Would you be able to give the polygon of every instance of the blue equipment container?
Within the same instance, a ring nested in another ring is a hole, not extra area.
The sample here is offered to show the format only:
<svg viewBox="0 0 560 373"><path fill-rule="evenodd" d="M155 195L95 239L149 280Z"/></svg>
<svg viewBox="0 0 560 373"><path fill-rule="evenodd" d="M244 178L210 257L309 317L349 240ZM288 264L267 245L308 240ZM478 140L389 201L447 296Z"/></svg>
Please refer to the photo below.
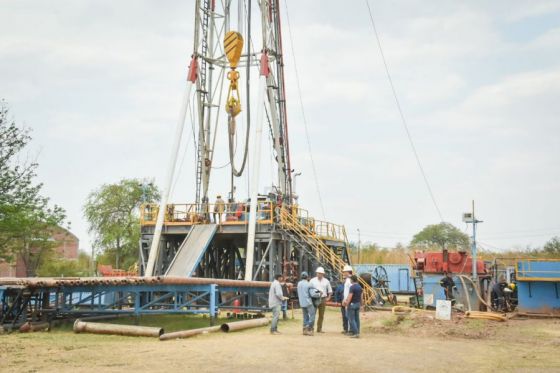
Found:
<svg viewBox="0 0 560 373"><path fill-rule="evenodd" d="M469 280L470 276L463 276L465 287L457 275L451 275L457 289L452 292L457 305L462 305L465 310L467 310L470 303L471 310L479 310L481 305L474 287L471 281ZM441 274L432 274L422 273L423 295L423 303L424 307L436 307L436 300L446 300L445 292L444 288L440 285L440 281L444 276Z"/></svg>
<svg viewBox="0 0 560 373"><path fill-rule="evenodd" d="M560 259L547 260L539 259L525 259L517 262L516 269L516 273L518 297L518 309L520 312L541 314L560 315Z"/></svg>
<svg viewBox="0 0 560 373"><path fill-rule="evenodd" d="M390 293L399 294L414 294L415 290L410 266L406 264L360 264L358 265L354 265L354 271L357 275L364 273L374 273L376 267L380 266L384 268L387 274Z"/></svg>

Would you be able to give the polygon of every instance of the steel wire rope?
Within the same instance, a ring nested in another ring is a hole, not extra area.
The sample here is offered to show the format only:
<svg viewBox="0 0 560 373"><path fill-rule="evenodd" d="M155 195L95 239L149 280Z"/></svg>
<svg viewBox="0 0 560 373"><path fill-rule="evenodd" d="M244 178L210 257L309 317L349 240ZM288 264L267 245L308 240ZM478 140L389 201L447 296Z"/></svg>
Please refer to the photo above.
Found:
<svg viewBox="0 0 560 373"><path fill-rule="evenodd" d="M295 50L293 42L288 6L286 1L284 1L286 12L286 17L288 28L288 32L290 43L290 49L291 49L297 88L299 99L300 107L302 115L307 143L308 148L309 156L311 162L314 179L316 186L317 195L319 200L322 213L324 221L326 219L326 215L323 201L320 189L317 172L312 151L307 119L304 108L301 90L299 75L295 54Z"/></svg>
<svg viewBox="0 0 560 373"><path fill-rule="evenodd" d="M272 150L269 152L270 158L270 166L271 178L272 186L274 186L274 159L278 157L278 156L275 152L275 148L273 143L274 139L273 127L272 124L269 113L265 104L264 107L265 115L267 120L269 132L269 136L267 136L268 140L269 140L270 148L268 149Z"/></svg>
<svg viewBox="0 0 560 373"><path fill-rule="evenodd" d="M405 131L418 166L429 194L442 223L444 219L440 209L436 201L436 199L431 187L426 173L423 167L418 153L410 132L399 100L396 91L382 47L370 6L369 0L364 0L368 10L369 16L381 57L384 67L391 89L396 105L400 115L401 121Z"/></svg>

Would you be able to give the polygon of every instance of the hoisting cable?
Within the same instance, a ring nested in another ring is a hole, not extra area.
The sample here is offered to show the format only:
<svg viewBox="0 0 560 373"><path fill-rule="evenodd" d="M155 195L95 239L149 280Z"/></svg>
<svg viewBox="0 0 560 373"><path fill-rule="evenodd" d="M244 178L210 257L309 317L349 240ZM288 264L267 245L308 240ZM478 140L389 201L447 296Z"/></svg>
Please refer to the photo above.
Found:
<svg viewBox="0 0 560 373"><path fill-rule="evenodd" d="M369 0L364 0L368 10L371 23L380 54L385 70L392 92L401 120L419 169L432 201L441 221L445 220L437 203L433 192L423 167L418 153L410 132L399 101L388 66L381 44L380 40L374 20L369 2Z"/></svg>
<svg viewBox="0 0 560 373"><path fill-rule="evenodd" d="M246 78L246 139L245 150L243 163L240 172L244 172L243 171L246 161L248 150L249 139L251 118L250 113L250 82L251 60L251 46L252 42L251 37L251 0L247 0L247 15L246 13L247 21L247 55Z"/></svg>
<svg viewBox="0 0 560 373"><path fill-rule="evenodd" d="M297 88L299 99L300 107L302 115L307 143L309 155L312 167L313 174L316 187L317 195L320 205L322 213L323 219L327 220L326 219L326 215L321 193L319 183L318 176L313 156L309 132L308 127L307 119L304 108L301 89L298 69L295 54L295 49L294 47L287 1L284 1L286 12L286 17L288 28L288 33L290 41L290 49L291 49Z"/></svg>
<svg viewBox="0 0 560 373"><path fill-rule="evenodd" d="M250 126L247 125L245 148L241 167L238 171L234 163L234 141L236 130L236 123L235 118L241 111L241 107L240 96L238 87L239 73L236 69L243 49L243 38L241 34L235 31L228 31L224 38L224 50L230 65L231 70L227 74L227 79L230 80L230 84L226 101L226 111L228 114L228 137L230 162L233 175L237 177L241 176L245 167L247 158Z"/></svg>

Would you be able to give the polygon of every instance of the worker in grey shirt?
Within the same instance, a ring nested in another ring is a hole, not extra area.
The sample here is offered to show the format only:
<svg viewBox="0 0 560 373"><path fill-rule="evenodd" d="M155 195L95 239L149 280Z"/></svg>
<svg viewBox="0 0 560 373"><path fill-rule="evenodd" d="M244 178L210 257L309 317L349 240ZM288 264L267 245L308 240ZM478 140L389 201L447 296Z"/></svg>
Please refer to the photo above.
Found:
<svg viewBox="0 0 560 373"><path fill-rule="evenodd" d="M304 271L301 274L301 279L297 285L297 289L299 304L303 314L303 335L312 336L315 318L315 308L312 301L310 293L310 285L308 273Z"/></svg>
<svg viewBox="0 0 560 373"><path fill-rule="evenodd" d="M280 334L277 329L282 303L285 298L283 294L282 288L280 282L283 278L282 274L276 274L274 280L271 284L269 291L269 298L268 300L269 306L272 310L273 317L270 330L271 334Z"/></svg>

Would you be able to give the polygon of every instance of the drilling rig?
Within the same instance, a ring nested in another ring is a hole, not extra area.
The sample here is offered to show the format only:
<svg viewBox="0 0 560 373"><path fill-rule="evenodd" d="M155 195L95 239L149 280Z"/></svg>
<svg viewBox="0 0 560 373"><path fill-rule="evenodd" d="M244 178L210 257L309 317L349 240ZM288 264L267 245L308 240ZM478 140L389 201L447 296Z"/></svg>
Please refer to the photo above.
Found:
<svg viewBox="0 0 560 373"><path fill-rule="evenodd" d="M196 0L195 5L194 38L183 98L172 146L165 186L160 203L143 205L141 214L140 268L144 276L179 276L230 279L252 281L271 281L274 275L280 273L289 281L295 281L301 271L313 271L318 265L323 266L331 280L337 281L344 265L350 263L348 242L344 226L316 219L298 204L292 185L292 166L290 156L280 4L279 0L235 1ZM195 196L186 196L187 203L174 203L169 200L183 131L189 109L193 114L191 120L196 137L196 153ZM220 198L211 204L209 193L216 153L224 149L216 147L216 136L226 135L222 131L227 131L229 164L229 191L226 202ZM262 150L265 143L270 145L274 161L274 177L267 192L260 186ZM250 175L247 194L242 197L236 185L248 171ZM370 285L364 282L366 303L374 298ZM243 112L245 131L238 132Z"/></svg>

